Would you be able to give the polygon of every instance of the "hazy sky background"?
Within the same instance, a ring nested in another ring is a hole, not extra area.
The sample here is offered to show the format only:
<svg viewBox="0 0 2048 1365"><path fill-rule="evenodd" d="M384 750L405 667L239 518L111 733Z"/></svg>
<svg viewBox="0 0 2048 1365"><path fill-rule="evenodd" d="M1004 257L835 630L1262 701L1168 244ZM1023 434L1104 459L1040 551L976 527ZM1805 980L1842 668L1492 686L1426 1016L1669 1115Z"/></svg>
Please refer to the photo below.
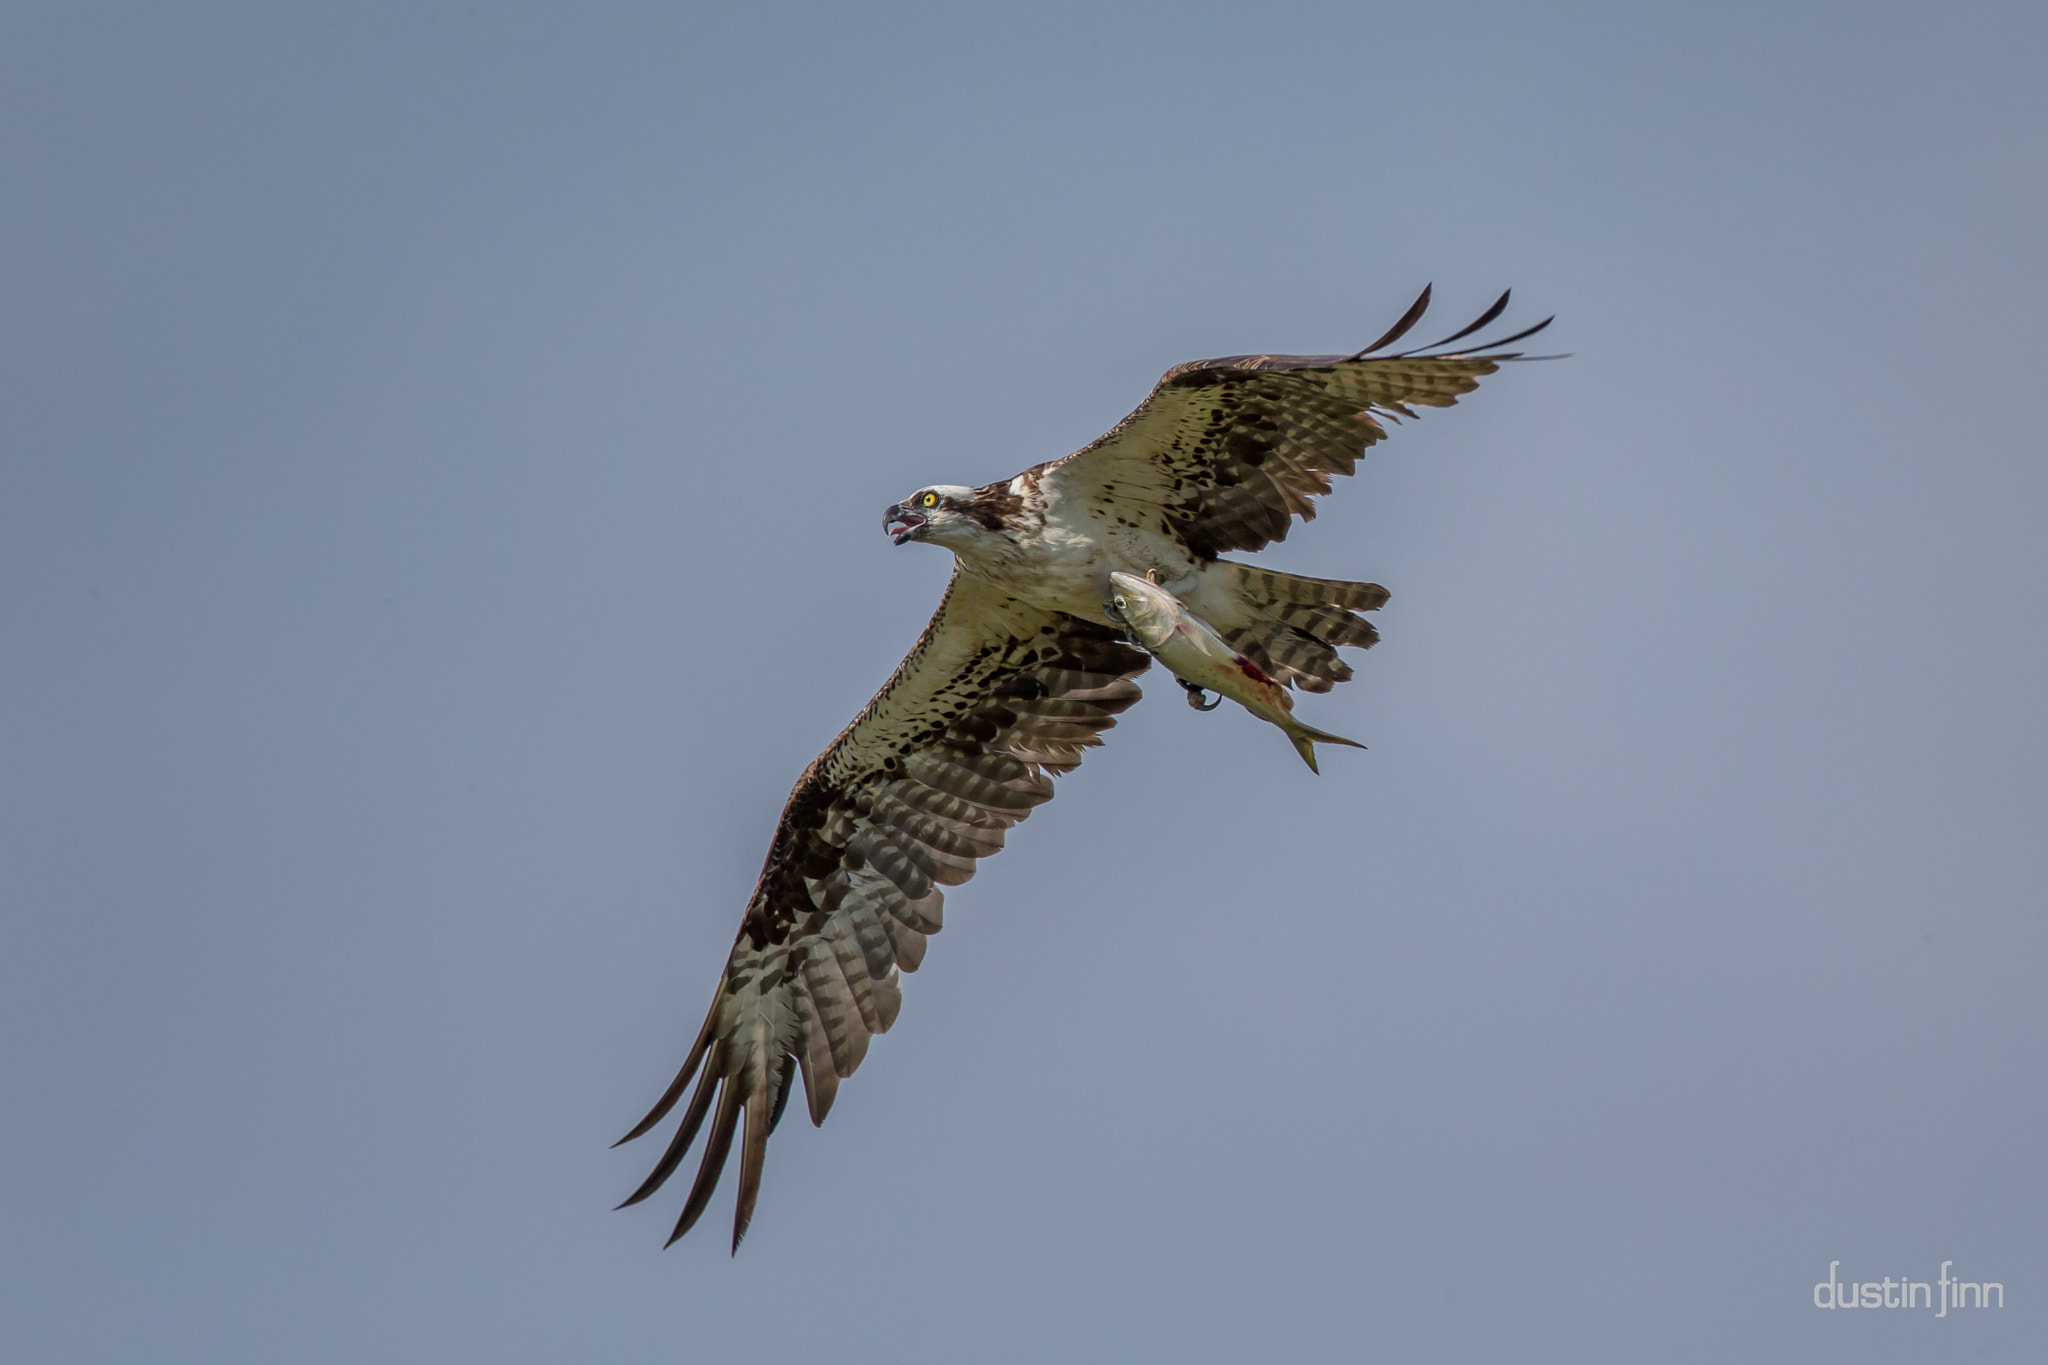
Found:
<svg viewBox="0 0 2048 1365"><path fill-rule="evenodd" d="M2047 536L2040 377L2048 352L2048 10L2015 5L754 7L86 6L10 5L0 20L0 1352L7 1361L1922 1361L2022 1359L2048 1337ZM683 1190L615 1215L660 1141L606 1150L664 1086L697 1025L788 785L896 664L939 596L949 556L883 540L881 508L926 482L984 483L1093 439L1179 360L1363 345L1433 279L1446 332L1507 287L1570 360L1502 372L1460 407L1400 428L1270 561L1392 588L1358 678L1302 715L1370 745L1308 774L1278 735L1233 709L1197 716L1165 679L969 887L822 1132L790 1113L747 1245L728 1259L731 1173L700 1233L660 1251ZM1817 1311L1831 1259L1843 1279L2000 1280L2003 1312Z"/></svg>

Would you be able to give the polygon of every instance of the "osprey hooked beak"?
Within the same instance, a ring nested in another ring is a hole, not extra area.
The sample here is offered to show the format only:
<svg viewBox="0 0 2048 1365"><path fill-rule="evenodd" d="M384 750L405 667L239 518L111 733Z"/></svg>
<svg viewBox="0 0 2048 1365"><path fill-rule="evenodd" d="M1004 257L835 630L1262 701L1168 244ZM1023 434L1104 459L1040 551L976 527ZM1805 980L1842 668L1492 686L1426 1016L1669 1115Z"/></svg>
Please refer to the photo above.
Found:
<svg viewBox="0 0 2048 1365"><path fill-rule="evenodd" d="M887 508L885 512L885 532L897 546L915 537L927 524L927 517L898 503Z"/></svg>

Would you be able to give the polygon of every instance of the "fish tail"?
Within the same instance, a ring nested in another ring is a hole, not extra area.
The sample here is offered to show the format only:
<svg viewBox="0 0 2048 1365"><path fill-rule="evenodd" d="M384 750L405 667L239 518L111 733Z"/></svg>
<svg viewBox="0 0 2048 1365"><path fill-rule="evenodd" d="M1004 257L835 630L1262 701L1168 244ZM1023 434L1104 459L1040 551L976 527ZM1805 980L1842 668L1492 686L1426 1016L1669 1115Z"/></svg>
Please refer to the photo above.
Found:
<svg viewBox="0 0 2048 1365"><path fill-rule="evenodd" d="M1294 747L1313 772L1320 774L1311 744L1318 742L1365 749L1364 745L1344 737L1312 728L1290 719L1290 723L1284 728Z"/></svg>

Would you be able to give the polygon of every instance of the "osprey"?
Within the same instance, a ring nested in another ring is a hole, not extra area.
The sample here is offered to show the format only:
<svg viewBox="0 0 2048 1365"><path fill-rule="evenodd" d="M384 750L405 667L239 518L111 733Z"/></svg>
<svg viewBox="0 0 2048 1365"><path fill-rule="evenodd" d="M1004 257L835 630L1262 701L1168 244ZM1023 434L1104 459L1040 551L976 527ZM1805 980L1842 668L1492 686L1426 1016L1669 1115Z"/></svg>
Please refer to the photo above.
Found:
<svg viewBox="0 0 2048 1365"><path fill-rule="evenodd" d="M1278 685L1322 693L1353 675L1338 646L1370 647L1378 632L1358 615L1388 600L1379 585L1300 577L1220 558L1279 541L1366 449L1386 436L1382 418L1415 417L1415 406L1447 407L1517 353L1500 350L1550 322L1465 351L1444 350L1502 315L1506 293L1472 324L1426 348L1384 355L1424 314L1428 290L1375 343L1352 355L1229 357L1177 365L1115 429L1076 453L987 486L932 485L885 509L884 529L894 543L933 542L957 556L946 594L912 651L871 701L799 778L785 806L709 1011L674 1081L621 1143L641 1137L668 1115L697 1077L676 1133L647 1179L619 1208L646 1200L674 1173L709 1118L704 1155L669 1242L684 1236L708 1206L737 1134L742 1149L732 1248L745 1236L760 1186L766 1145L800 1073L814 1125L900 1008L899 972L915 971L941 921L942 886L960 885L1077 763L1141 694L1133 680L1151 661L1104 608L1112 571L1156 581Z"/></svg>

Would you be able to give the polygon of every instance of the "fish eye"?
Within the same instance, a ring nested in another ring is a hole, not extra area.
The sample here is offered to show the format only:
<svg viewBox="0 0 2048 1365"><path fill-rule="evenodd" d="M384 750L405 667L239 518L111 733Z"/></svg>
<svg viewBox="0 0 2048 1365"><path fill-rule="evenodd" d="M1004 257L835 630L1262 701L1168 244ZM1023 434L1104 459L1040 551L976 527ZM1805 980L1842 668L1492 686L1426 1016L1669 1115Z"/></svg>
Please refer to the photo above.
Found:
<svg viewBox="0 0 2048 1365"><path fill-rule="evenodd" d="M1120 595L1114 598L1114 604L1119 610L1123 610L1127 608L1127 604L1126 599Z"/></svg>
<svg viewBox="0 0 2048 1365"><path fill-rule="evenodd" d="M938 495L934 492L926 491L919 499L920 505L926 508L931 508L936 506L939 500Z"/></svg>

